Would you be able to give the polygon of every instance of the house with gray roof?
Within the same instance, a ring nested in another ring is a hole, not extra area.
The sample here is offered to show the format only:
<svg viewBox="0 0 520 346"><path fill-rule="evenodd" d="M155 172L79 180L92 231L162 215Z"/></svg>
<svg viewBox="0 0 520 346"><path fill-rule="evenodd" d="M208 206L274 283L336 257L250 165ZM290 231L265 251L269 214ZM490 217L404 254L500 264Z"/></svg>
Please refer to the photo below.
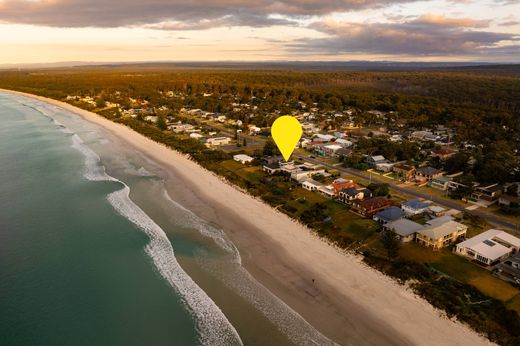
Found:
<svg viewBox="0 0 520 346"><path fill-rule="evenodd" d="M468 227L460 223L455 221L449 216L438 217L427 222L423 228L417 232L416 238L416 242L420 243L421 245L435 249L443 248L455 242L459 239L465 237Z"/></svg>
<svg viewBox="0 0 520 346"><path fill-rule="evenodd" d="M384 228L390 230L396 234L402 242L408 242L414 240L417 232L421 230L424 226L408 219L402 218L397 220L389 222L384 226Z"/></svg>
<svg viewBox="0 0 520 346"><path fill-rule="evenodd" d="M409 200L401 204L401 208L406 215L406 216L410 216L415 215L426 212L430 204L428 203L423 202L416 199L412 199L414 200Z"/></svg>

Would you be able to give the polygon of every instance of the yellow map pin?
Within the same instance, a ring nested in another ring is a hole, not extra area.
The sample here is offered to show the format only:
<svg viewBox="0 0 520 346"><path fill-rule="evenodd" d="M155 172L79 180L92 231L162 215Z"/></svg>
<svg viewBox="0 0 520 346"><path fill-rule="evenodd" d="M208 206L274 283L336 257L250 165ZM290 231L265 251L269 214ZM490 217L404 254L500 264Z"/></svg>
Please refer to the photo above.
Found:
<svg viewBox="0 0 520 346"><path fill-rule="evenodd" d="M281 116L275 120L271 128L271 133L274 140L285 160L288 161L303 133L301 125L297 119L291 116Z"/></svg>

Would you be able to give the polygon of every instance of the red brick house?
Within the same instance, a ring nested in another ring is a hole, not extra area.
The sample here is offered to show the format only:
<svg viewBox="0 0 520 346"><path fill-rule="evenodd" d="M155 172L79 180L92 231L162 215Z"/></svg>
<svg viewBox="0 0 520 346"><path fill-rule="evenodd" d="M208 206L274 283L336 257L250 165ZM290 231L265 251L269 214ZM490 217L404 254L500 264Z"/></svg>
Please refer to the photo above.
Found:
<svg viewBox="0 0 520 346"><path fill-rule="evenodd" d="M368 217L372 217L376 213L384 209L393 205L393 203L390 199L383 197L375 197L362 200L357 200L353 201L352 206L352 210L364 216Z"/></svg>

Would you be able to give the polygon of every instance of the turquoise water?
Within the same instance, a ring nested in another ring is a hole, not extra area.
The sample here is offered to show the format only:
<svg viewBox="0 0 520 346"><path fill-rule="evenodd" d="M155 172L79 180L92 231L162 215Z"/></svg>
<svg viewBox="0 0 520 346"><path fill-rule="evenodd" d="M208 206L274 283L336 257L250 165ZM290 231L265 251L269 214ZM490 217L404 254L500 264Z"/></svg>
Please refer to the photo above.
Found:
<svg viewBox="0 0 520 346"><path fill-rule="evenodd" d="M209 224L181 206L166 192L162 168L104 130L63 109L32 99L0 92L0 345L240 345L323 345L332 343L257 282L242 267L239 252L218 226Z"/></svg>

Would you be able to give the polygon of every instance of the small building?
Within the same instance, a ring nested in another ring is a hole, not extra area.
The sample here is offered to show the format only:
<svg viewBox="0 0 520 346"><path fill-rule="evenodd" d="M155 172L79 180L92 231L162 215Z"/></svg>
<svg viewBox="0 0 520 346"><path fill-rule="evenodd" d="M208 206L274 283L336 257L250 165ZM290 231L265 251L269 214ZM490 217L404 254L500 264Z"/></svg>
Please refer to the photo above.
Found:
<svg viewBox="0 0 520 346"><path fill-rule="evenodd" d="M216 137L212 138L208 138L206 142L206 146L210 147L214 147L218 146L225 145L229 144L231 142L231 138L227 137Z"/></svg>
<svg viewBox="0 0 520 346"><path fill-rule="evenodd" d="M426 166L428 167L421 167L417 169L416 170L415 175L415 179L421 181L429 181L436 178L440 177L444 174L439 170L430 166Z"/></svg>
<svg viewBox="0 0 520 346"><path fill-rule="evenodd" d="M455 253L479 262L486 265L493 265L514 254L518 253L520 246L520 239L510 234L500 230L495 229L491 229L476 236L466 240L456 245Z"/></svg>
<svg viewBox="0 0 520 346"><path fill-rule="evenodd" d="M520 197L512 196L507 194L503 194L499 197L498 202L498 204L501 206L506 206L508 207L512 205L520 205Z"/></svg>
<svg viewBox="0 0 520 346"><path fill-rule="evenodd" d="M384 197L373 197L368 199L358 200L354 200L352 203L352 210L364 216L368 217L372 217L376 213L392 205L393 203L391 200Z"/></svg>
<svg viewBox="0 0 520 346"><path fill-rule="evenodd" d="M320 142L329 142L335 139L335 136L331 135L323 134L316 134L314 140Z"/></svg>
<svg viewBox="0 0 520 346"><path fill-rule="evenodd" d="M361 200L365 198L365 189L360 187L358 188L354 187L350 187L348 188L344 188L340 191L338 195L338 199L342 202L346 204L350 204L355 200Z"/></svg>
<svg viewBox="0 0 520 346"><path fill-rule="evenodd" d="M434 178L428 182L428 186L434 188L438 190L444 191L448 190L448 188L453 179L451 177L443 176L439 176L441 177Z"/></svg>
<svg viewBox="0 0 520 346"><path fill-rule="evenodd" d="M436 205L430 205L428 208L427 212L431 215L435 216L436 217L444 216L446 214L447 210L447 209L444 208Z"/></svg>
<svg viewBox="0 0 520 346"><path fill-rule="evenodd" d="M254 158L244 154L236 154L238 155L234 155L233 158L234 160L241 163L245 165L245 164L249 164L253 162Z"/></svg>
<svg viewBox="0 0 520 346"><path fill-rule="evenodd" d="M343 147L343 148L347 148L352 146L353 144L354 143L350 141L343 138L338 138L334 143Z"/></svg>
<svg viewBox="0 0 520 346"><path fill-rule="evenodd" d="M415 167L408 165L400 163L401 164L396 164L392 167L392 171L398 175L400 177L406 181L412 180L415 172Z"/></svg>
<svg viewBox="0 0 520 346"><path fill-rule="evenodd" d="M269 163L265 165L263 165L263 171L266 172L271 175L281 171L281 169L279 163Z"/></svg>
<svg viewBox="0 0 520 346"><path fill-rule="evenodd" d="M191 138L196 139L201 139L205 137L199 133L192 133L188 136Z"/></svg>
<svg viewBox="0 0 520 346"><path fill-rule="evenodd" d="M383 163L378 163L374 165L374 168L379 171L386 172L391 172L394 164L390 162L385 162Z"/></svg>
<svg viewBox="0 0 520 346"><path fill-rule="evenodd" d="M503 189L502 185L496 184L486 186L482 187L477 187L472 194L472 198L482 201L487 202L487 204L492 204L498 201L500 195L502 195Z"/></svg>
<svg viewBox="0 0 520 346"><path fill-rule="evenodd" d="M326 155L333 156L337 156L337 152L343 148L342 146L335 144L329 144L331 145L326 145L322 147L322 149Z"/></svg>
<svg viewBox="0 0 520 346"><path fill-rule="evenodd" d="M312 179L307 179L302 182L302 187L307 190L311 191L315 191L324 186L325 185Z"/></svg>
<svg viewBox="0 0 520 346"><path fill-rule="evenodd" d="M392 206L376 213L373 217L375 221L383 224L403 218L405 214L401 208L394 206Z"/></svg>
<svg viewBox="0 0 520 346"><path fill-rule="evenodd" d="M409 200L401 204L401 208L406 215L406 216L410 216L415 215L426 212L430 204L415 199L413 200Z"/></svg>
<svg viewBox="0 0 520 346"><path fill-rule="evenodd" d="M393 231L397 235L402 242L408 242L414 240L416 233L424 227L424 226L408 219L402 218L389 222L383 228Z"/></svg>
<svg viewBox="0 0 520 346"><path fill-rule="evenodd" d="M366 163L373 167L374 167L378 164L388 163L384 156L380 155L370 155L366 157Z"/></svg>
<svg viewBox="0 0 520 346"><path fill-rule="evenodd" d="M337 192L336 191L332 185L326 185L328 186L323 186L318 189L318 192L324 196L328 198L334 198L337 196Z"/></svg>
<svg viewBox="0 0 520 346"><path fill-rule="evenodd" d="M427 247L431 247L434 249L440 249L445 247L461 238L465 237L467 230L467 226L464 225L455 221L449 216L438 217L427 222L423 228L416 233L416 241L420 244Z"/></svg>

